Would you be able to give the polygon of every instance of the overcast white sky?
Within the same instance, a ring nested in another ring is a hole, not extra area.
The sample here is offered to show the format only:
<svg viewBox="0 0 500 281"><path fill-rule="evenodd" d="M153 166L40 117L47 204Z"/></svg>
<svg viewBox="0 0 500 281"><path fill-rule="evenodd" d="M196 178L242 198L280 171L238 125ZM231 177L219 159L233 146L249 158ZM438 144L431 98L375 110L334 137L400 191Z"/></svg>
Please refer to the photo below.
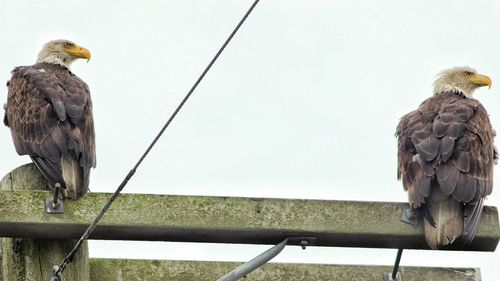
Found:
<svg viewBox="0 0 500 281"><path fill-rule="evenodd" d="M440 70L454 66L468 65L491 77L493 82L492 90L482 89L475 94L488 110L494 127L500 131L500 59L500 1L389 1L385 0L307 1L262 0L244 25L126 188L125 192L136 193L243 196L381 201L406 201L406 195L396 177L396 144L394 133L399 118L430 96L434 77ZM93 98L97 140L97 169L92 173L91 190L95 192L112 192L144 150L249 6L252 0L115 1L12 1L0 0L0 81L8 81L13 66L33 64L42 44L52 39L67 38L86 47L93 53L91 62L76 61L71 69L89 84ZM90 241L90 256L96 257L215 260L248 260L270 246L212 245L208 244ZM366 249L312 248L303 251L296 247L289 247L273 261L366 264L392 264L397 250ZM480 267L484 280L494 280L500 276L500 253L476 253L421 251L404 251L402 265L465 267ZM16 154L7 127L0 130L0 176L30 160ZM496 186L486 205L500 206L500 189ZM6 87L0 88L0 103L6 102Z"/></svg>

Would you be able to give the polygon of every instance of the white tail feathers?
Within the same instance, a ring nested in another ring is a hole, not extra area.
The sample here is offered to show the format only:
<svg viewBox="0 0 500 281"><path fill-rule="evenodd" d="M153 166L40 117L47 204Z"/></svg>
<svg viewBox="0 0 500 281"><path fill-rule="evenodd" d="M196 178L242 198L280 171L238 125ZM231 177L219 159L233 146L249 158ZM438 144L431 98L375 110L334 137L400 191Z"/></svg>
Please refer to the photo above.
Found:
<svg viewBox="0 0 500 281"><path fill-rule="evenodd" d="M75 199L81 195L83 191L84 187L82 168L77 161L69 154L64 154L61 159L61 163L62 173L66 190L66 197L71 199Z"/></svg>
<svg viewBox="0 0 500 281"><path fill-rule="evenodd" d="M431 249L438 249L454 242L457 238L461 236L463 232L464 216L463 204L459 203L450 196L443 194L440 188L436 186L428 198L427 201L430 206L430 214L434 219L436 225L434 228L426 219L424 223L424 229L426 241Z"/></svg>

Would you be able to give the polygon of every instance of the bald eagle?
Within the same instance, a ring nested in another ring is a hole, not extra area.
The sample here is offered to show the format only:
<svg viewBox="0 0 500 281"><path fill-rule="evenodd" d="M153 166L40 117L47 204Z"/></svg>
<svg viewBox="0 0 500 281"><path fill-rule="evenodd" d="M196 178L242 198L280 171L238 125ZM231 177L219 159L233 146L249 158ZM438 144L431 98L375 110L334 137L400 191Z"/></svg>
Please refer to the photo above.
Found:
<svg viewBox="0 0 500 281"><path fill-rule="evenodd" d="M479 74L471 67L457 67L440 72L434 84L434 95L423 102L418 109L407 114L402 117L397 128L396 135L398 142L398 179L402 179L403 187L407 191L411 208L416 209L425 218L424 223L425 237L430 249L438 249L454 242L457 238L465 244L472 241L477 231L485 197L492 192L493 182L493 166L497 158L496 150L493 143L494 133L487 112L478 100L472 98L473 92L481 86L491 86L491 80L488 76Z"/></svg>
<svg viewBox="0 0 500 281"><path fill-rule="evenodd" d="M35 65L17 67L13 70L11 80L7 82L8 92L7 104L5 106L4 124L10 128L15 148L19 155L29 155L34 163L53 187L59 182L62 188L63 197L73 199L78 198L87 192L89 183L90 168L96 166L95 143L95 137L90 93L87 84L70 71L70 66L77 58L90 59L90 51L67 40L54 40L45 44L40 52Z"/></svg>

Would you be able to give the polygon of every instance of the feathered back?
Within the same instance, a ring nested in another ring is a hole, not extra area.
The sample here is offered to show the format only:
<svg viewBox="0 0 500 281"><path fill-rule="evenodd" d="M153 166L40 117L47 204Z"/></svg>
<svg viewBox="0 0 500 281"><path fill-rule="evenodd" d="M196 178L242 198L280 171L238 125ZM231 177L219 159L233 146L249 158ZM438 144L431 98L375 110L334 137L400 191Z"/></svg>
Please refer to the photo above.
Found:
<svg viewBox="0 0 500 281"><path fill-rule="evenodd" d="M465 239L470 241L476 233L482 208L483 198L492 192L494 159L493 132L486 110L477 100L464 97L458 94L450 92L445 92L430 98L423 102L418 109L402 117L397 129L396 135L398 139L398 179L402 179L404 189L408 191L409 200L411 207L417 209L425 206L424 214L431 225L434 224L431 207L431 203L428 198L432 192L432 188L439 188L444 195L465 206L468 217L464 232ZM436 194L437 201L440 195Z"/></svg>
<svg viewBox="0 0 500 281"><path fill-rule="evenodd" d="M95 137L92 113L92 104L88 87L85 83L66 68L60 65L44 63L39 63L32 66L17 67L12 72L12 77L8 84L8 99L4 121L6 125L10 127L13 140L17 153L21 155L29 155L41 171L52 184L58 183L65 184L63 173L62 158L70 156L76 164L77 170L76 177L81 177L79 186L75 186L75 191L68 196L74 198L79 197L87 191L90 167L96 167Z"/></svg>

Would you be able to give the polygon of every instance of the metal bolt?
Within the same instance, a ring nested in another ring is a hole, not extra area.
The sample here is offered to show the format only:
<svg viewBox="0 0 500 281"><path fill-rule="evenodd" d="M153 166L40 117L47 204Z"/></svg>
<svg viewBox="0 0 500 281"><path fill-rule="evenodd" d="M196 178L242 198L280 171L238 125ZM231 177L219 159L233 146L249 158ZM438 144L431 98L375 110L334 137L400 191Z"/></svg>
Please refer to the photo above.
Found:
<svg viewBox="0 0 500 281"><path fill-rule="evenodd" d="M55 210L56 209L60 206L59 198L59 194L61 186L60 183L56 183L55 185L55 189L53 201L52 206Z"/></svg>
<svg viewBox="0 0 500 281"><path fill-rule="evenodd" d="M300 246L301 246L303 250L305 250L308 244L308 241L304 240L303 240L301 241L300 242Z"/></svg>

